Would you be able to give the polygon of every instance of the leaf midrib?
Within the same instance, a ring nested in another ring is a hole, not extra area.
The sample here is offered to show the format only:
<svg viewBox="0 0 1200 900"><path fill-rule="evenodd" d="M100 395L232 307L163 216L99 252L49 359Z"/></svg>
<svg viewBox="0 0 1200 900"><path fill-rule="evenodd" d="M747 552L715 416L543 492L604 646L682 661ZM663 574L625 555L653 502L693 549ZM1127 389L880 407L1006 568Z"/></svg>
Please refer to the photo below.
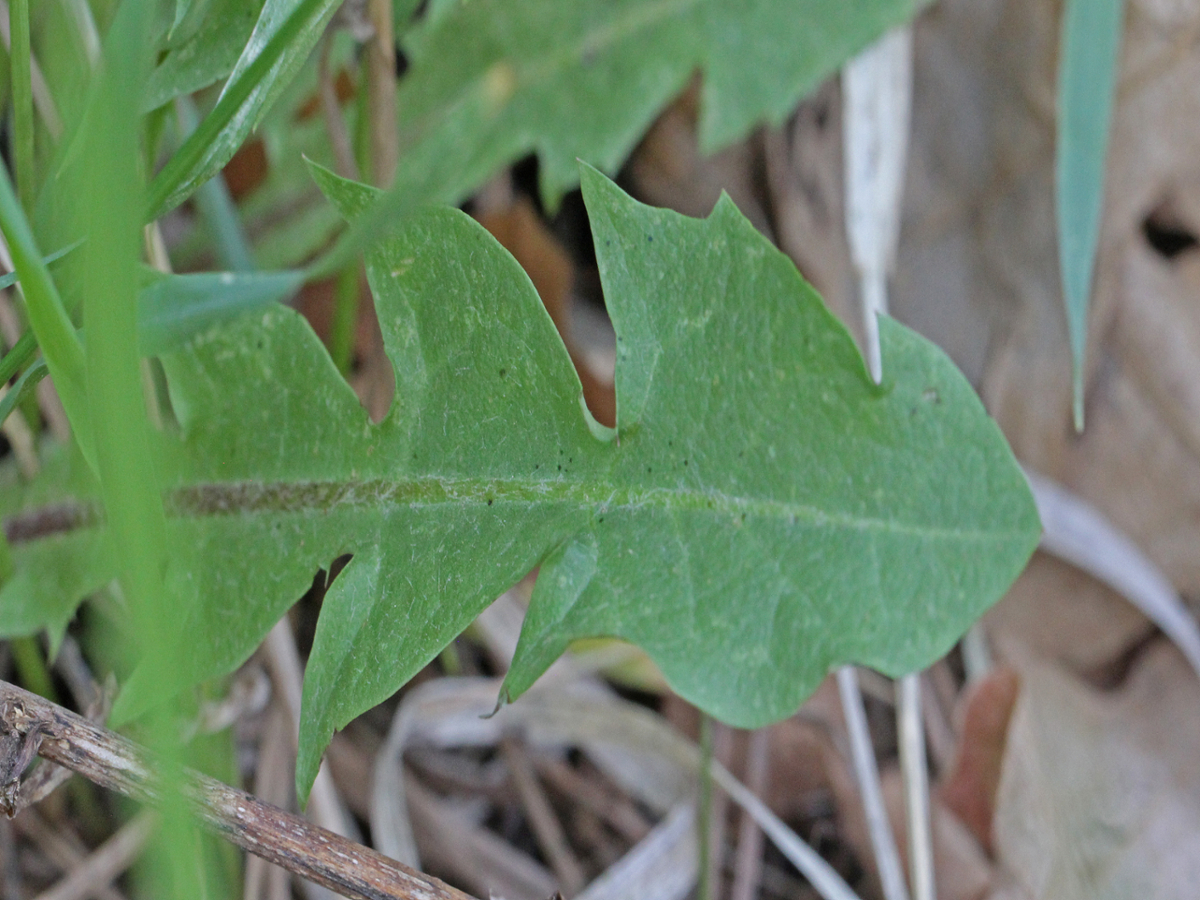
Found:
<svg viewBox="0 0 1200 900"><path fill-rule="evenodd" d="M824 509L814 505L735 495L711 489L617 484L603 479L459 478L429 476L406 480L377 479L329 482L246 482L196 485L173 492L167 508L176 515L209 516L242 513L329 511L342 506L435 506L445 504L479 505L556 503L595 508L597 515L651 506L670 511L699 512L746 521L750 516L780 520L791 524L899 534L944 540L991 541L1006 530L932 527L925 524Z"/></svg>
<svg viewBox="0 0 1200 900"><path fill-rule="evenodd" d="M206 518L250 514L330 512L340 507L473 505L554 503L594 508L596 516L646 507L731 518L738 526L753 517L778 520L790 524L958 542L992 542L1005 535L1017 538L1023 534L1019 528L991 528L932 527L926 524L825 509L815 505L734 495L712 489L639 485L631 486L600 479L458 478L429 476L404 480L373 479L337 481L237 482L202 483L172 490L165 501L169 518ZM30 509L6 518L3 526L11 543L18 544L97 525L102 518L94 502L67 501Z"/></svg>

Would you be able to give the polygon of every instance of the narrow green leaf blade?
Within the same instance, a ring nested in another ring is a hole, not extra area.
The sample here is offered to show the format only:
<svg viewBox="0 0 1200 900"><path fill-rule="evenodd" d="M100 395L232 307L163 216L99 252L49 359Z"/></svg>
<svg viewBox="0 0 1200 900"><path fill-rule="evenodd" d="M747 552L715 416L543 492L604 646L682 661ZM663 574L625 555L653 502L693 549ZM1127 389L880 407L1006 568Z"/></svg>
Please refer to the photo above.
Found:
<svg viewBox="0 0 1200 900"><path fill-rule="evenodd" d="M1056 148L1056 205L1060 269L1073 363L1075 428L1083 430L1083 367L1086 349L1087 317L1103 208L1105 165L1115 93L1124 5L1123 0L1065 0L1058 82L1058 138Z"/></svg>
<svg viewBox="0 0 1200 900"><path fill-rule="evenodd" d="M215 107L157 175L151 185L148 218L154 219L183 201L201 184L214 175L230 159L298 69L303 65L339 4L338 0L266 0L254 29Z"/></svg>
<svg viewBox="0 0 1200 900"><path fill-rule="evenodd" d="M236 273L230 272L171 275L156 279L140 291L138 298L138 331L141 354L151 356L178 347L194 334L206 331L221 322L284 300L296 292L303 283L303 274L295 271Z"/></svg>
<svg viewBox="0 0 1200 900"><path fill-rule="evenodd" d="M152 110L180 96L188 95L208 86L229 75L237 64L259 18L263 5L261 0L217 0L207 10L198 29L184 40L173 42L166 54L150 75L143 104L144 111Z"/></svg>
<svg viewBox="0 0 1200 900"><path fill-rule="evenodd" d="M95 468L95 453L87 395L83 349L54 282L50 277L27 220L14 193L6 172L0 168L0 225L12 256L14 268L21 283L31 327L42 350L69 419L76 439L89 463Z"/></svg>

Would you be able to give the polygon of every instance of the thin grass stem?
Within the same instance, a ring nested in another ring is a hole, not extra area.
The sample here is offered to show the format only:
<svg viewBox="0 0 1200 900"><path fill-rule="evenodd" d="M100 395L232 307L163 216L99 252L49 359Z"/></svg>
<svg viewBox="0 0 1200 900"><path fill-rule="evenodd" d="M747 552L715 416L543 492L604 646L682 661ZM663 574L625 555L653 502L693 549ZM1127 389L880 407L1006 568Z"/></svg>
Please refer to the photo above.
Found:
<svg viewBox="0 0 1200 900"><path fill-rule="evenodd" d="M35 182L34 163L33 100L31 78L31 46L29 0L12 0L9 7L11 42L10 59L13 120L13 153L18 197L26 209L31 208L34 198Z"/></svg>
<svg viewBox="0 0 1200 900"><path fill-rule="evenodd" d="M919 673L911 673L900 678L897 688L897 717L900 764L905 786L905 802L908 842L908 859L913 900L936 900L934 873L928 775L921 696L921 677Z"/></svg>

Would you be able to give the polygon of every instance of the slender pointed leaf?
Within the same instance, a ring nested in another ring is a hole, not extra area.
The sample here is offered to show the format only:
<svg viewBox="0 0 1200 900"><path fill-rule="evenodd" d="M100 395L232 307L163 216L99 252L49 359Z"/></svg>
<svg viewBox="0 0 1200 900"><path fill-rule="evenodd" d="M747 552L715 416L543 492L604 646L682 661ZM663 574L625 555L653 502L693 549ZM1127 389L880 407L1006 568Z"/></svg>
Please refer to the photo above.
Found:
<svg viewBox="0 0 1200 900"><path fill-rule="evenodd" d="M286 88L294 74L305 62L339 4L338 0L267 0L251 35L215 107L158 174L151 184L148 219L156 218L183 201L201 184L222 168L258 123L276 97Z"/></svg>
<svg viewBox="0 0 1200 900"><path fill-rule="evenodd" d="M1060 269L1073 361L1074 417L1077 430L1083 427L1083 366L1086 349L1087 319L1103 207L1105 166L1115 90L1124 5L1123 0L1065 0L1058 82L1058 139L1056 147L1056 200Z"/></svg>
<svg viewBox="0 0 1200 900"><path fill-rule="evenodd" d="M292 271L262 273L207 273L169 276L155 280L141 291L138 298L138 327L140 348L143 355L155 355L177 347L193 335L208 330L215 324L283 300L297 291L303 282L303 274Z"/></svg>
<svg viewBox="0 0 1200 900"><path fill-rule="evenodd" d="M37 360L34 364L27 368L0 400L0 426L4 423L17 406L49 372L48 368L44 360Z"/></svg>
<svg viewBox="0 0 1200 900"><path fill-rule="evenodd" d="M240 59L261 12L262 0L218 0L208 8L196 31L185 39L174 41L161 61L150 75L143 104L144 110L148 111L169 102L179 96L187 95L213 84L230 74Z"/></svg>
<svg viewBox="0 0 1200 900"><path fill-rule="evenodd" d="M40 345L70 421L76 439L89 463L95 468L94 448L85 379L83 349L54 282L50 277L28 222L18 202L6 173L0 167L0 225L12 256L14 268L21 282L31 327Z"/></svg>

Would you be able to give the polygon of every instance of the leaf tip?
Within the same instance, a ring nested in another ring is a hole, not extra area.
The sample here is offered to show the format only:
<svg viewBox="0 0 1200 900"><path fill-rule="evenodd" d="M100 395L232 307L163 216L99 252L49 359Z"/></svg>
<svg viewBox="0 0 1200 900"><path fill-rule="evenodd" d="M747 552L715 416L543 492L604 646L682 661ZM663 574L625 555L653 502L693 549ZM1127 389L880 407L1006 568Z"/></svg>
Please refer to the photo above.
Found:
<svg viewBox="0 0 1200 900"><path fill-rule="evenodd" d="M498 694L495 706L491 712L481 716L482 719L491 719L505 707L511 704L514 698L510 695L507 682L502 686Z"/></svg>

